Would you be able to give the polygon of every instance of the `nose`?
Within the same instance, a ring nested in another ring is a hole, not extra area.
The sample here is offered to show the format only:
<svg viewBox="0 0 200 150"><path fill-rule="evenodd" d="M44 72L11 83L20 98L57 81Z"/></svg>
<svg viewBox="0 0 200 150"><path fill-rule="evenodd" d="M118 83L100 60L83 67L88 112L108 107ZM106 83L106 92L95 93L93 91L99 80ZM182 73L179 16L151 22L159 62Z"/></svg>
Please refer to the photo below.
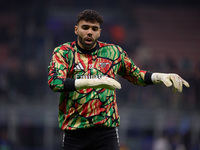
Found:
<svg viewBox="0 0 200 150"><path fill-rule="evenodd" d="M92 35L93 31L92 28L89 28L88 31L87 35L88 33L88 35Z"/></svg>

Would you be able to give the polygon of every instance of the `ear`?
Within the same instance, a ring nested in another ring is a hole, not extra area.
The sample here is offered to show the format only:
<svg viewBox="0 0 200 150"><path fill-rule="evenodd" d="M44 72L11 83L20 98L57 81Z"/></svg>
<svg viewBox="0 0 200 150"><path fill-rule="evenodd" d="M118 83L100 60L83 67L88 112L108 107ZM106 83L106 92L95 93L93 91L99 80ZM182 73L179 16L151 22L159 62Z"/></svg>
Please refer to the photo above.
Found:
<svg viewBox="0 0 200 150"><path fill-rule="evenodd" d="M78 34L78 27L79 26L75 25L75 31L74 31L77 36Z"/></svg>
<svg viewBox="0 0 200 150"><path fill-rule="evenodd" d="M101 34L101 29L100 27L99 34L99 38Z"/></svg>

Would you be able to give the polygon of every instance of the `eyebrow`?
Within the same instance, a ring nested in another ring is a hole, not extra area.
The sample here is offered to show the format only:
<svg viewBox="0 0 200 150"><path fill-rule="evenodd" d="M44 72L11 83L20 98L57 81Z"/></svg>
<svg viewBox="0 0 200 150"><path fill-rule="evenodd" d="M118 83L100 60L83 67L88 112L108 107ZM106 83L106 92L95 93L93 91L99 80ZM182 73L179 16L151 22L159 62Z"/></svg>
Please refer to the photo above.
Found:
<svg viewBox="0 0 200 150"><path fill-rule="evenodd" d="M84 24L80 27L90 27L88 28L92 27L90 28L95 28L99 29L100 27L99 26L95 26L85 25Z"/></svg>

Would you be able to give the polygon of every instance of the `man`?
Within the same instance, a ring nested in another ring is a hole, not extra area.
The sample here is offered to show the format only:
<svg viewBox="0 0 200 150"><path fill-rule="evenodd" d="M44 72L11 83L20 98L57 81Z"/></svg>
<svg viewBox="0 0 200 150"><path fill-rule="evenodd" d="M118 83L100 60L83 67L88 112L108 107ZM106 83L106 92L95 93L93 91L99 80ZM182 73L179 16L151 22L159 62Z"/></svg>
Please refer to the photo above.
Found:
<svg viewBox="0 0 200 150"><path fill-rule="evenodd" d="M182 86L190 87L188 83L176 74L152 73L148 71L140 70L127 55L119 46L98 41L101 33L101 29L100 26L103 20L99 13L93 10L84 10L78 15L77 24L75 27L75 33L77 36L77 41L65 43L55 48L49 68L48 83L51 89L56 92L60 92L59 111L59 127L64 131L63 146L63 150L82 150L86 149L97 150L119 150L118 135L116 128L120 123L116 99L116 88L120 89L121 87L120 83L115 80L116 75L118 74L132 83L138 85L146 85L159 83L163 82L168 87L173 86L174 91L182 92Z"/></svg>

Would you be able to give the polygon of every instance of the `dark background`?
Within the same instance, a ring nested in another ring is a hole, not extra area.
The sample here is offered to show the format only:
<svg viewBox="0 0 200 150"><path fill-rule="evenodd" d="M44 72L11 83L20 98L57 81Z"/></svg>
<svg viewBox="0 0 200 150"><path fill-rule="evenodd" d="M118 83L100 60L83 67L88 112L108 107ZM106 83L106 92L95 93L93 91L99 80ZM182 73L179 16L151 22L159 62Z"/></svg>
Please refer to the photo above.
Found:
<svg viewBox="0 0 200 150"><path fill-rule="evenodd" d="M122 89L117 91L117 99L121 121L121 125L119 128L121 150L158 150L155 145L160 145L167 150L200 150L200 116L199 112L200 106L200 20L200 6L198 0L168 0L164 1L152 0L108 0L94 1L72 0L1 0L0 3L0 150L60 150L62 145L62 132L58 127L58 94L51 91L47 84L47 67L49 64L53 50L57 46L66 42L76 40L74 29L77 14L84 9L95 9L103 16L102 33L99 40L120 45L128 54L139 68L156 72L173 72L179 74L190 83L191 87L188 89L184 88L182 94L172 93L171 88L167 88L162 84L143 87L133 85L120 77L116 78L122 85Z"/></svg>

